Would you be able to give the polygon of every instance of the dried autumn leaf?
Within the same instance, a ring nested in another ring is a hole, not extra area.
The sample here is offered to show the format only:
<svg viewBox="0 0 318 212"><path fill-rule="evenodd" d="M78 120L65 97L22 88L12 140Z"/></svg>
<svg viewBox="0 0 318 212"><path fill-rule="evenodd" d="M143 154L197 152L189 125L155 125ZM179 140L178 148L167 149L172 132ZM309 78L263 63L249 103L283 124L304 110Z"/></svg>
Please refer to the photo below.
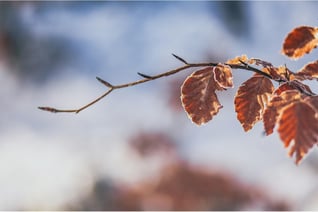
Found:
<svg viewBox="0 0 318 212"><path fill-rule="evenodd" d="M299 81L295 80L291 80L293 81L289 81L282 84L274 91L274 94L280 95L283 92L287 90L296 90L307 95L312 96L310 95L315 95L311 90L309 86L304 84Z"/></svg>
<svg viewBox="0 0 318 212"><path fill-rule="evenodd" d="M295 90L298 91L298 89L294 86L292 86L294 85L288 82L284 82L286 83L281 84L274 92L275 95L279 95L285 91Z"/></svg>
<svg viewBox="0 0 318 212"><path fill-rule="evenodd" d="M301 70L296 73L295 74L296 79L301 80L307 80L318 79L318 60L313 62L312 62L304 66Z"/></svg>
<svg viewBox="0 0 318 212"><path fill-rule="evenodd" d="M260 65L264 67L273 67L273 65L269 62L256 58L252 58L247 62L250 64L254 64L258 66L260 66Z"/></svg>
<svg viewBox="0 0 318 212"><path fill-rule="evenodd" d="M247 55L243 54L245 55L238 56L234 58L230 59L226 62L226 64L237 65L242 64L241 61L243 62L247 62L248 60Z"/></svg>
<svg viewBox="0 0 318 212"><path fill-rule="evenodd" d="M255 75L245 82L240 86L237 93L235 97L235 110L237 113L237 117L244 129L246 131L250 130L258 120L259 121L262 117L263 112L268 101L274 90L274 87L271 80L259 74L255 74Z"/></svg>
<svg viewBox="0 0 318 212"><path fill-rule="evenodd" d="M318 28L314 27L305 26L301 26L296 28L291 32L288 34L284 41L283 46L282 53L294 59L297 59L301 57L305 54L308 53L318 45Z"/></svg>
<svg viewBox="0 0 318 212"><path fill-rule="evenodd" d="M198 125L206 123L212 119L214 115L216 115L222 106L219 101L215 92L217 90L225 90L217 84L214 78L214 73L213 71L214 67L208 67L195 72L190 75L184 82L181 88L181 96L182 104L185 110L192 121Z"/></svg>
<svg viewBox="0 0 318 212"><path fill-rule="evenodd" d="M233 79L231 67L227 65L219 64L216 66L215 66L213 70L214 74L214 78L216 82L217 82L219 86L225 88L229 88L233 87Z"/></svg>
<svg viewBox="0 0 318 212"><path fill-rule="evenodd" d="M263 115L263 119L264 127L266 135L270 135L272 133L279 115L284 108L293 102L299 100L301 96L300 92L296 90L287 90L283 92L273 96L269 102L267 107L266 108Z"/></svg>
<svg viewBox="0 0 318 212"><path fill-rule="evenodd" d="M286 68L281 66L282 67L276 68L278 67L269 66L268 67L264 67L262 70L262 71L271 75L273 80L280 81L287 81L287 79L288 73Z"/></svg>
<svg viewBox="0 0 318 212"><path fill-rule="evenodd" d="M259 59L255 58L251 58L248 62L250 64L254 64L258 66L263 66L262 71L266 73L267 74L271 75L272 79L278 81L285 81L289 80L289 76L293 74L286 66L282 66L278 67L278 68L272 65L272 63Z"/></svg>
<svg viewBox="0 0 318 212"><path fill-rule="evenodd" d="M302 93L303 93L310 96L313 95L315 95L315 93L313 93L308 85L306 85L303 83L297 80L293 80L293 81L288 82L297 89Z"/></svg>
<svg viewBox="0 0 318 212"><path fill-rule="evenodd" d="M293 103L288 106L283 110L279 120L279 126L278 130L280 137L284 144L285 148L289 148L289 156L292 157L295 153L296 157L296 164L298 164L312 146L317 143L318 133L318 120L316 116L316 112L310 105L303 101L298 101Z"/></svg>

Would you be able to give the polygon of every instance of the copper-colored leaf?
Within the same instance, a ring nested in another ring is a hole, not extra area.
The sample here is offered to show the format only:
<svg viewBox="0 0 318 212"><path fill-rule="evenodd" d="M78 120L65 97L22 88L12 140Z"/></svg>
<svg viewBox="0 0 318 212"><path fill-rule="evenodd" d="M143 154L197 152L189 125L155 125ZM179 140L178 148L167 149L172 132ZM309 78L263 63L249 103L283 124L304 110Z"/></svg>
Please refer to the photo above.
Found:
<svg viewBox="0 0 318 212"><path fill-rule="evenodd" d="M289 148L289 156L296 155L296 164L298 164L312 146L317 143L318 133L318 120L316 116L316 112L310 105L303 101L298 101L293 103L288 106L283 110L279 120L279 126L278 130L280 137L284 144L285 148Z"/></svg>
<svg viewBox="0 0 318 212"><path fill-rule="evenodd" d="M274 89L274 87L271 80L259 74L255 74L255 75L245 82L240 86L237 93L235 97L235 110L237 113L237 117L244 129L246 131L250 130L254 125L258 121L262 118L262 115L266 105Z"/></svg>
<svg viewBox="0 0 318 212"><path fill-rule="evenodd" d="M311 95L315 95L311 90L309 86L304 84L299 81L295 80L291 81L289 81L282 84L274 91L274 94L280 95L283 92L287 90L296 90L304 94L311 96Z"/></svg>
<svg viewBox="0 0 318 212"><path fill-rule="evenodd" d="M275 95L279 95L285 91L289 91L294 90L298 91L298 89L294 86L292 86L294 85L288 82L284 82L286 83L281 84L274 92Z"/></svg>
<svg viewBox="0 0 318 212"><path fill-rule="evenodd" d="M315 93L313 93L308 85L306 85L303 83L297 80L293 80L293 81L288 82L302 93L306 94L307 95L315 95Z"/></svg>
<svg viewBox="0 0 318 212"><path fill-rule="evenodd" d="M220 87L227 88L233 87L233 79L231 67L227 65L219 64L216 66L215 66L213 70L214 74L214 78L216 82L217 82Z"/></svg>
<svg viewBox="0 0 318 212"><path fill-rule="evenodd" d="M215 92L215 90L225 90L220 87L214 78L214 73L213 71L214 67L208 67L195 72L188 77L184 82L181 88L181 96L182 104L186 112L193 122L199 125L206 123L212 119L214 115L216 115L222 106L219 101Z"/></svg>
<svg viewBox="0 0 318 212"><path fill-rule="evenodd" d="M291 32L288 34L284 41L283 46L282 53L294 59L297 59L301 57L305 54L310 52L314 48L317 46L318 42L318 28L306 26L302 26L296 28Z"/></svg>
<svg viewBox="0 0 318 212"><path fill-rule="evenodd" d="M264 127L266 135L270 135L272 133L279 115L284 107L285 107L295 101L299 100L301 96L299 92L296 90L288 90L283 92L278 95L274 95L271 99L266 108L263 115L263 119Z"/></svg>
<svg viewBox="0 0 318 212"><path fill-rule="evenodd" d="M295 74L296 79L301 80L307 80L318 79L318 60L316 61L315 61L305 65L301 70L296 73Z"/></svg>

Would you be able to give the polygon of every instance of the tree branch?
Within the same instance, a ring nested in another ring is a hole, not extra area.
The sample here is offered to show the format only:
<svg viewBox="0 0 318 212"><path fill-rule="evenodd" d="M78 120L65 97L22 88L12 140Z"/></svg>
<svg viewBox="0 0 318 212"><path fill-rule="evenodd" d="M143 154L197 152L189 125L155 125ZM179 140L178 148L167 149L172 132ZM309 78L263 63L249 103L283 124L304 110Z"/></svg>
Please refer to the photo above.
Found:
<svg viewBox="0 0 318 212"><path fill-rule="evenodd" d="M187 69L197 67L206 67L213 66L213 67L218 65L218 63L194 63L190 64L180 57L173 54L174 58L175 57L182 62L186 64L185 65L175 69L156 75L152 76L147 75L142 73L137 73L145 79L143 79L124 84L117 85L113 85L110 83L98 77L96 77L98 81L102 83L104 85L109 88L106 92L97 98L85 105L77 109L58 109L51 107L38 107L38 110L39 109L50 112L57 113L78 113L96 103L108 95L115 90L133 86L144 83L164 77L170 76ZM228 65L233 69L241 69L258 73L273 80L274 80L270 75L262 71L247 64L247 63L242 62L241 61L242 65L238 64L225 64Z"/></svg>

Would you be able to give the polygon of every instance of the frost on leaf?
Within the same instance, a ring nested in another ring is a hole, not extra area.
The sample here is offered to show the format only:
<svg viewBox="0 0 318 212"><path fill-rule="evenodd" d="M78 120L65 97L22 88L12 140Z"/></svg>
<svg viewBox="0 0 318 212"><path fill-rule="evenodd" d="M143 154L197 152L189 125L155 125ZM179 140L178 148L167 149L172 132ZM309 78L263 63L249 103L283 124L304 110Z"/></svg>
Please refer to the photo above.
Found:
<svg viewBox="0 0 318 212"><path fill-rule="evenodd" d="M274 90L274 87L271 80L259 74L256 74L248 80L243 83L239 88L234 100L235 106L235 110L237 113L237 117L244 129L246 131L250 130L254 125L257 121L261 120L265 107L271 95Z"/></svg>
<svg viewBox="0 0 318 212"><path fill-rule="evenodd" d="M282 92L277 95L273 95L266 108L263 115L263 119L264 127L266 135L270 135L275 127L279 115L284 108L293 102L299 100L301 95L300 94L297 90L287 90L283 92Z"/></svg>
<svg viewBox="0 0 318 212"><path fill-rule="evenodd" d="M278 130L280 137L284 144L285 148L289 148L289 156L291 157L296 154L296 164L298 164L312 146L317 143L318 133L318 120L316 116L316 110L304 101L296 101L288 106L283 110L279 120L279 126Z"/></svg>
<svg viewBox="0 0 318 212"><path fill-rule="evenodd" d="M214 67L209 67L197 71L190 75L184 82L181 88L181 96L182 104L184 108L191 120L195 123L199 125L206 123L212 119L214 115L216 115L222 106L219 101L215 92L217 90L224 90L215 80L214 71Z"/></svg>
<svg viewBox="0 0 318 212"><path fill-rule="evenodd" d="M318 60L313 62L312 62L304 66L301 70L296 73L295 74L296 79L301 80L307 80L318 79Z"/></svg>
<svg viewBox="0 0 318 212"><path fill-rule="evenodd" d="M227 88L232 88L233 86L233 79L231 67L227 65L219 64L213 68L215 82L216 81L220 87Z"/></svg>
<svg viewBox="0 0 318 212"><path fill-rule="evenodd" d="M317 46L318 42L318 28L306 26L302 26L296 28L291 32L288 34L284 41L283 46L282 53L294 59L297 59L301 57L305 54L308 53Z"/></svg>

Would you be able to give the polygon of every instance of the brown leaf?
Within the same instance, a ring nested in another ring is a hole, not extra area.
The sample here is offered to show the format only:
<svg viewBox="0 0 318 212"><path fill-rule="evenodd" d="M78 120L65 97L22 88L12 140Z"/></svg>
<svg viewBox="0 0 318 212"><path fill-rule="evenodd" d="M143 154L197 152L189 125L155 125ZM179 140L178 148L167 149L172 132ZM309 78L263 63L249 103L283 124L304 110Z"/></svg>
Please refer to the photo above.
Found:
<svg viewBox="0 0 318 212"><path fill-rule="evenodd" d="M286 80L286 76L285 73L287 72L282 73L280 68L278 68L271 66L272 67L268 66L270 67L266 67L262 69L262 71L271 75L274 80Z"/></svg>
<svg viewBox="0 0 318 212"><path fill-rule="evenodd" d="M237 113L237 117L244 129L246 131L250 130L254 125L258 121L262 118L263 111L274 89L274 87L271 80L259 74L255 74L255 75L245 82L240 86L237 93L235 97L235 110Z"/></svg>
<svg viewBox="0 0 318 212"><path fill-rule="evenodd" d="M306 53L308 53L313 50L312 49L316 47L318 43L318 28L306 26L302 26L296 28L291 32L288 34L284 41L283 46L282 53L294 59L297 59L301 57Z"/></svg>
<svg viewBox="0 0 318 212"><path fill-rule="evenodd" d="M312 62L305 65L301 70L296 73L295 74L295 78L299 80L307 80L318 79L318 60L313 62Z"/></svg>
<svg viewBox="0 0 318 212"><path fill-rule="evenodd" d="M281 93L283 93L285 91L289 91L294 90L298 91L298 89L294 86L292 86L294 85L288 82L284 82L286 83L282 83L274 92L275 95L281 95Z"/></svg>
<svg viewBox="0 0 318 212"><path fill-rule="evenodd" d="M273 96L269 102L268 105L265 110L263 115L263 119L264 127L266 135L270 135L272 133L279 115L284 108L293 102L299 100L301 96L299 92L296 90L288 90Z"/></svg>
<svg viewBox="0 0 318 212"><path fill-rule="evenodd" d="M231 67L227 65L219 64L216 66L215 66L213 70L214 74L214 78L216 82L217 82L220 87L227 88L232 88L233 86L233 79Z"/></svg>
<svg viewBox="0 0 318 212"><path fill-rule="evenodd" d="M283 66L277 67L269 66L264 68L263 67L262 71L271 75L274 80L286 81L288 80L288 76L289 76L291 72L285 67Z"/></svg>
<svg viewBox="0 0 318 212"><path fill-rule="evenodd" d="M215 92L215 90L225 90L217 84L214 78L214 67L208 67L203 69L202 69L193 73L189 76L187 78L184 82L181 88L181 96L182 104L190 119L195 123L199 125L206 123L212 119L214 115L216 115L222 106L219 101Z"/></svg>
<svg viewBox="0 0 318 212"><path fill-rule="evenodd" d="M315 95L311 90L309 86L304 84L299 81L295 80L291 80L293 81L289 81L282 84L274 91L274 94L280 95L283 92L287 90L296 90L304 94L311 96L311 95Z"/></svg>
<svg viewBox="0 0 318 212"><path fill-rule="evenodd" d="M297 89L302 93L303 93L310 96L311 95L315 95L315 93L313 93L308 85L306 85L303 83L297 80L293 80L293 81L288 82Z"/></svg>
<svg viewBox="0 0 318 212"><path fill-rule="evenodd" d="M283 110L279 120L279 126L278 130L280 137L284 144L285 148L289 148L289 156L292 157L295 153L296 157L296 164L298 164L312 146L317 143L318 133L318 120L316 116L316 112L310 105L303 101L298 101L293 103L288 106Z"/></svg>

